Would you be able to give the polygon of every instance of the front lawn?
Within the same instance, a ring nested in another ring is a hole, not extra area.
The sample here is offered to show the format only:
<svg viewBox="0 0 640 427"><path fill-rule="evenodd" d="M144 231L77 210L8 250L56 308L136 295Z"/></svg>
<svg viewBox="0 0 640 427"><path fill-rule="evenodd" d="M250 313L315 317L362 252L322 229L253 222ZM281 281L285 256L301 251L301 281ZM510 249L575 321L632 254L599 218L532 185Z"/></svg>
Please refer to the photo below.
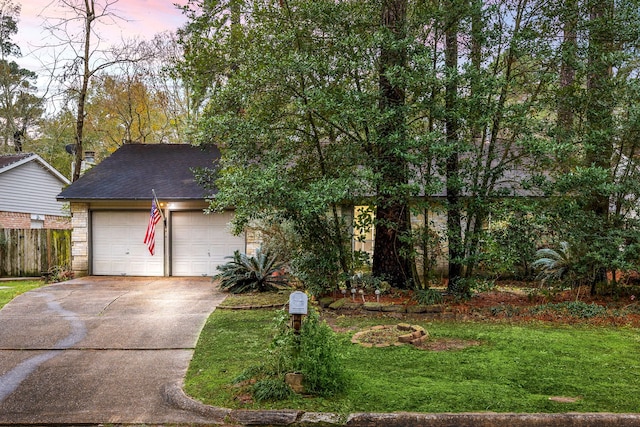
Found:
<svg viewBox="0 0 640 427"><path fill-rule="evenodd" d="M0 281L0 309L10 301L17 296L21 294L44 285L44 281L38 280L30 280L28 281Z"/></svg>
<svg viewBox="0 0 640 427"><path fill-rule="evenodd" d="M253 310L216 310L210 317L203 330L185 381L185 392L206 404L230 408L280 408L343 413L366 411L377 412L468 412L483 411L531 413L542 412L636 412L640 406L638 387L640 383L640 330L630 327L619 328L588 325L559 325L537 322L511 324L507 323L459 321L425 321L425 317L414 316L409 322L425 327L430 334L430 340L446 339L468 340L477 344L463 349L439 351L420 349L409 345L367 348L351 342L353 334L374 325L396 325L399 318L379 315L333 315L331 325L339 332L341 354L350 379L347 393L331 398L299 396L283 401L258 404L249 399L246 389L232 385L233 380L246 368L259 364L274 332L271 327L275 312L272 308Z"/></svg>

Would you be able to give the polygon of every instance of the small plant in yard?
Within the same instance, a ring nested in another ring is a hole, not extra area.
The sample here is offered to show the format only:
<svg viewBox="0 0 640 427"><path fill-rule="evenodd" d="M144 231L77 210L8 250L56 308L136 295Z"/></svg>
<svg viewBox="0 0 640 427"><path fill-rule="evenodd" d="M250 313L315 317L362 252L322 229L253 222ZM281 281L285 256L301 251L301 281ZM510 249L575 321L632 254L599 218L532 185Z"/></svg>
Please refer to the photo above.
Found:
<svg viewBox="0 0 640 427"><path fill-rule="evenodd" d="M325 322L321 322L319 315L315 310L310 309L309 314L305 317L299 334L294 333L289 324L289 316L284 310L279 311L274 321L277 332L263 358L263 363L259 366L253 366L245 370L234 382L245 382L253 379L257 380L250 389L256 401L271 400L281 400L290 397L292 392L290 388L284 381L285 373L296 372L303 375L303 382L306 393L321 396L330 396L343 391L346 387L346 375L340 360L336 335Z"/></svg>
<svg viewBox="0 0 640 427"><path fill-rule="evenodd" d="M259 249L256 253L255 257L250 257L237 251L233 254L232 260L216 268L221 272L212 277L215 280L220 280L220 285L221 289L226 290L232 293L261 292L285 289L289 287L287 278L282 272L284 264L278 261L276 257L271 255L268 251L263 252Z"/></svg>
<svg viewBox="0 0 640 427"><path fill-rule="evenodd" d="M74 278L74 273L71 269L66 266L56 266L49 268L45 276L45 283L56 283L72 279Z"/></svg>
<svg viewBox="0 0 640 427"><path fill-rule="evenodd" d="M252 393L256 401L260 402L272 400L283 400L289 398L293 393L292 388L281 379L266 378L258 381L252 386Z"/></svg>
<svg viewBox="0 0 640 427"><path fill-rule="evenodd" d="M551 281L559 281L568 278L572 272L574 260L568 242L561 242L559 251L549 248L544 248L536 251L535 260L531 266L535 269L540 270L538 277L544 284Z"/></svg>
<svg viewBox="0 0 640 427"><path fill-rule="evenodd" d="M416 290L413 298L420 304L425 305L430 305L439 304L443 302L443 297L441 292L436 289L429 288L425 289L420 289Z"/></svg>
<svg viewBox="0 0 640 427"><path fill-rule="evenodd" d="M552 303L545 304L532 308L532 313L538 313L548 311L565 312L574 317L587 319L600 316L606 313L606 308L595 303L589 304L579 301L568 301L570 302Z"/></svg>

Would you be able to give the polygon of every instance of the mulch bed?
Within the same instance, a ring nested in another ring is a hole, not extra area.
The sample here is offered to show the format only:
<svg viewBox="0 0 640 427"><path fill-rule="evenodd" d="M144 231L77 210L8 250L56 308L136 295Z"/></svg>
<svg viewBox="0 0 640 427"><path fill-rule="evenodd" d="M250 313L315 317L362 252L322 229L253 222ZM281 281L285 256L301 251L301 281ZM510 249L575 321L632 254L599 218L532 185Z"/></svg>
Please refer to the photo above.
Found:
<svg viewBox="0 0 640 427"><path fill-rule="evenodd" d="M617 295L601 295L591 296L587 287L565 290L547 290L537 285L515 282L506 282L500 284L491 290L476 294L468 300L457 300L450 296L445 296L443 303L438 305L440 310L434 310L429 313L412 314L404 313L380 313L364 310L364 305L360 296L351 301L347 310L340 310L340 315L381 316L399 318L412 318L435 320L480 321L507 321L512 323L523 322L545 322L561 324L588 324L592 325L640 327L640 289L636 287L620 288ZM406 306L414 306L418 304L410 290L393 290L380 296L379 303ZM333 314L325 308L324 315L330 324ZM365 295L365 300L369 303L377 301L374 295ZM571 307L575 311L567 311Z"/></svg>

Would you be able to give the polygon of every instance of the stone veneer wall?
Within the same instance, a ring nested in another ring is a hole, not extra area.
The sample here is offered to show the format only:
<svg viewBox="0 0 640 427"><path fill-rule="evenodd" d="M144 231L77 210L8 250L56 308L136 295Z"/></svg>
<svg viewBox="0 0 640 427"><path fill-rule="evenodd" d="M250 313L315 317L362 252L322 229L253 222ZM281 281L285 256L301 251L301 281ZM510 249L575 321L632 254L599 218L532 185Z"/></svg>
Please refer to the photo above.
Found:
<svg viewBox="0 0 640 427"><path fill-rule="evenodd" d="M256 229L247 228L245 232L246 255L251 256L255 256L256 252L260 247L263 241L262 233Z"/></svg>
<svg viewBox="0 0 640 427"><path fill-rule="evenodd" d="M71 203L71 220L72 228L71 246L72 268L76 278L88 275L89 257L89 240L88 242L89 230L88 204L84 203Z"/></svg>

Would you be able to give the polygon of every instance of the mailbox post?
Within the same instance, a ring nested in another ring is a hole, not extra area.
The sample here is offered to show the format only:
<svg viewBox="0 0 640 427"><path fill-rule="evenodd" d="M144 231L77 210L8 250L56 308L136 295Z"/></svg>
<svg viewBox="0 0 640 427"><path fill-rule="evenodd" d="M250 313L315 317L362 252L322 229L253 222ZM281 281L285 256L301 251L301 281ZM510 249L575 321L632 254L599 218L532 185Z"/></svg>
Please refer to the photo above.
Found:
<svg viewBox="0 0 640 427"><path fill-rule="evenodd" d="M304 292L297 291L290 293L289 306L289 312L292 317L292 322L295 333L298 334L300 330L302 321L302 315L306 315L308 312L308 296Z"/></svg>

